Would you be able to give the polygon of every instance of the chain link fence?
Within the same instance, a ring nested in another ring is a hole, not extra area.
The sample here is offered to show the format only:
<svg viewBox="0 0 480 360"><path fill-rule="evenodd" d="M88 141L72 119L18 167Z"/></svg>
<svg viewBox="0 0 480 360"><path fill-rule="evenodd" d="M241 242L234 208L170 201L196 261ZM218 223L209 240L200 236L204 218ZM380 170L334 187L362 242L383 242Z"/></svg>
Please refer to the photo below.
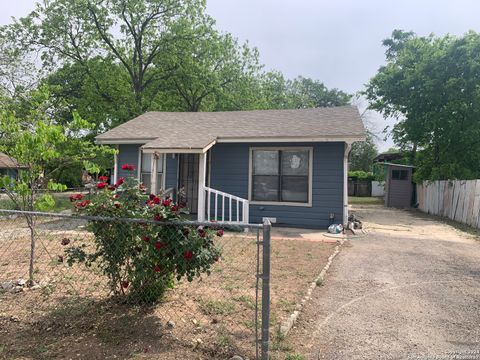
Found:
<svg viewBox="0 0 480 360"><path fill-rule="evenodd" d="M73 358L104 359L140 356L168 359L189 358L223 359L238 355L244 358L268 359L270 312L270 225L235 225L189 222L158 222L140 219L108 218L0 210L0 358ZM195 232L194 240L187 235L191 232ZM154 235L139 236L143 233Z"/></svg>

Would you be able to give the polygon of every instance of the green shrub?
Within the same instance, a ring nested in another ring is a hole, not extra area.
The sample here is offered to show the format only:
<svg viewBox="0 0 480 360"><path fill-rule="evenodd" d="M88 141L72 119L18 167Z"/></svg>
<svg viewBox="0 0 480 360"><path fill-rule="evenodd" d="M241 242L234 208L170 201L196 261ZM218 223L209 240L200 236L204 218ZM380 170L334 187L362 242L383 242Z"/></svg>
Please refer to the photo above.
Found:
<svg viewBox="0 0 480 360"><path fill-rule="evenodd" d="M185 226L171 222L181 220L183 215L188 213L184 207L168 198L162 199L154 195L146 196L144 187L132 176L122 178L114 185L106 185L106 177L100 177L100 181L97 185L97 193L89 200L84 200L81 194L72 195L71 200L77 210L84 215L114 218L137 218L151 221L137 223L107 220L108 221L95 220L89 221L89 228L94 234L95 248L84 246L69 246L66 250L69 266L78 261L88 266L97 265L108 278L110 288L115 295L124 296L134 302L149 303L161 299L167 289L172 287L175 277L178 281L184 277L190 281L204 273L209 274L212 266L220 257L220 250L214 242L215 236L223 236L223 231L213 226L208 227ZM62 244L66 246L70 243L64 239ZM134 171L133 166L129 165L128 170Z"/></svg>

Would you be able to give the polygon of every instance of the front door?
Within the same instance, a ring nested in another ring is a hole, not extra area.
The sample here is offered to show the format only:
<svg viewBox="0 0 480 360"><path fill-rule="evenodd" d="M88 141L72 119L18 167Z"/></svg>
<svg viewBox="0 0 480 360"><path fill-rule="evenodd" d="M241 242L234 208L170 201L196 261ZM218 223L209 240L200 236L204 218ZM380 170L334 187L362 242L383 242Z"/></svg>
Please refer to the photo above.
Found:
<svg viewBox="0 0 480 360"><path fill-rule="evenodd" d="M178 188L180 192L180 201L185 201L191 214L197 214L198 210L198 190L199 168L199 154L179 154L179 167Z"/></svg>

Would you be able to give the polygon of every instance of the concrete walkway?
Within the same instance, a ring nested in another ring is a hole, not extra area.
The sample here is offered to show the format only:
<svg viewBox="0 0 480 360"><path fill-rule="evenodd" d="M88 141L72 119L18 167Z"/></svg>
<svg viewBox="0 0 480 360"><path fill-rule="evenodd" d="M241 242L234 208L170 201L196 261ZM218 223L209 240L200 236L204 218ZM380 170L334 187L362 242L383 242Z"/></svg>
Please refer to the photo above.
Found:
<svg viewBox="0 0 480 360"><path fill-rule="evenodd" d="M317 289L296 326L285 341L290 353L302 354L308 359L480 359L480 241L474 236L420 214L371 206L353 209L362 220L369 232L368 236L347 242L331 267L324 286ZM280 359L283 355L273 353Z"/></svg>

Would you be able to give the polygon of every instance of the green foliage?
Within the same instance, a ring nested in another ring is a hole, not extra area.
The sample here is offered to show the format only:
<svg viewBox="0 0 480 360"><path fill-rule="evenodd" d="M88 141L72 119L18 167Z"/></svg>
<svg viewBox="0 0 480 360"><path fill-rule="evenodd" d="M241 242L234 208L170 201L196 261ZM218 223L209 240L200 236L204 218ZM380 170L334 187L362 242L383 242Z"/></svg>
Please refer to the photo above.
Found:
<svg viewBox="0 0 480 360"><path fill-rule="evenodd" d="M400 148L411 152L411 159L417 167L415 175L416 180L459 179L472 179L480 177L480 123L478 119L480 115L480 35L472 31L461 37L446 36L442 37L429 36L423 37L396 30L390 39L384 41L387 62L369 82L365 93L370 102L370 107L383 113L385 117L392 116L397 117L398 121L392 130L393 139Z"/></svg>
<svg viewBox="0 0 480 360"><path fill-rule="evenodd" d="M145 195L144 189L133 176L121 178L115 186L108 186L102 182L97 184L98 193L90 200L84 200L81 195L72 196L75 208L85 215L115 218L132 218L150 220L154 220L158 222L130 223L119 220L113 221L91 220L88 227L94 234L95 249L84 246L71 246L66 249L68 263L82 262L87 266L99 266L108 278L113 294L126 296L127 300L136 303L150 303L159 300L168 288L172 288L174 279L180 280L185 277L189 282L203 273L209 274L212 266L219 258L221 251L214 242L214 236L223 236L223 231L210 227L181 226L170 222L180 220L187 211L169 199L162 200L158 197Z"/></svg>
<svg viewBox="0 0 480 360"><path fill-rule="evenodd" d="M354 171L356 170L360 170L368 172L372 172L373 161L378 153L377 148L371 135L367 135L366 141L362 142L355 142L352 146L349 156L350 170Z"/></svg>
<svg viewBox="0 0 480 360"><path fill-rule="evenodd" d="M349 171L348 173L348 177L351 178L355 178L359 180L373 180L375 179L374 175L370 172L367 172L360 170L356 171Z"/></svg>

